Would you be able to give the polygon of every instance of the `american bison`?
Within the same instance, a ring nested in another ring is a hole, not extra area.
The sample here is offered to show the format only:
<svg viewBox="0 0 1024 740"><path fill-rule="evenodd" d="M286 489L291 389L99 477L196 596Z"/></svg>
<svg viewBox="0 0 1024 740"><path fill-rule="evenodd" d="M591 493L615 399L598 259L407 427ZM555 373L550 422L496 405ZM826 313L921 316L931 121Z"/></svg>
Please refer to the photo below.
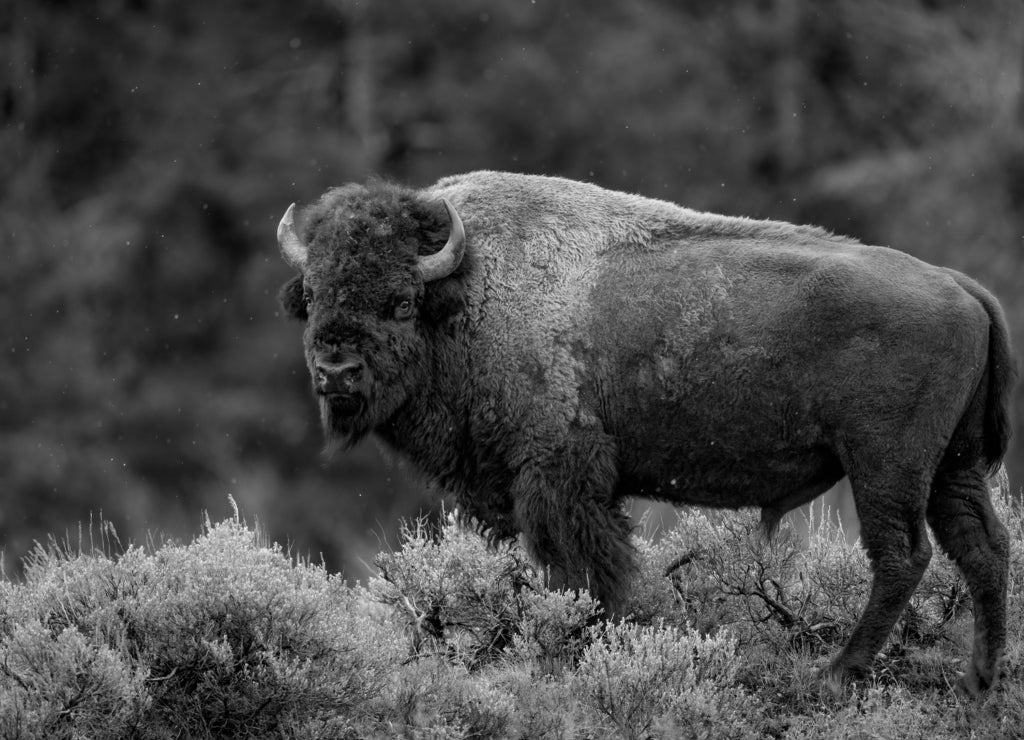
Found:
<svg viewBox="0 0 1024 740"><path fill-rule="evenodd" d="M564 179L478 171L444 179L424 190L377 182L332 188L296 222L289 207L277 234L284 258L298 273L281 290L286 311L305 321L304 350L329 447L345 448L372 431L454 495L462 508L500 538L519 536L560 586L589 588L613 615L621 606L636 565L621 501L631 496L715 507L759 507L769 531L786 514L848 475L874 577L865 613L824 677L831 682L866 671L923 575L932 553L925 522L969 583L975 611L974 650L962 683L975 694L997 681L1005 639L1008 536L990 502L987 477L1000 466L1010 435L1008 407L1015 371L1002 311L992 296L970 278L891 249L866 245L810 227L714 215Z"/></svg>

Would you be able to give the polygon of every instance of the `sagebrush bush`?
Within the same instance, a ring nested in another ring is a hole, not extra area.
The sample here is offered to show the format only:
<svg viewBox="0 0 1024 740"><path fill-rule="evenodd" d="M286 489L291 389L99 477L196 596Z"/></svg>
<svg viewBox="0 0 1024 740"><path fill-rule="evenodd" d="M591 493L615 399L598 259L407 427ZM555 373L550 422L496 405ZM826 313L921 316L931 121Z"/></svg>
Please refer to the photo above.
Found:
<svg viewBox="0 0 1024 740"><path fill-rule="evenodd" d="M704 726L713 727L722 715L735 711L746 722L746 711L754 706L736 686L736 641L722 633L712 636L670 626L646 626L617 621L592 629L592 641L585 651L574 680L584 703L605 719L610 726L627 738L647 737L652 726L658 721L676 728ZM730 727L719 726L719 736L728 736Z"/></svg>
<svg viewBox="0 0 1024 740"><path fill-rule="evenodd" d="M0 686L5 720L17 723L19 737L83 736L98 737L265 737L271 733L310 732L330 726L335 737L340 721L355 721L380 692L391 669L404 654L400 633L354 590L319 567L295 563L277 547L263 546L257 534L234 520L208 527L206 533L188 546L166 546L151 554L131 547L117 559L103 554L75 555L53 549L37 553L22 585L5 584L0 597L3 631L0 652Z"/></svg>
<svg viewBox="0 0 1024 740"><path fill-rule="evenodd" d="M504 543L491 548L472 528L461 525L455 513L449 513L436 533L422 519L402 527L402 550L378 554L375 562L380 574L370 580L369 590L380 601L394 608L396 618L406 625L414 653L447 653L473 668L496 658L511 644L522 616L521 591L525 588L536 592L542 589L542 583L523 552L514 544Z"/></svg>
<svg viewBox="0 0 1024 740"><path fill-rule="evenodd" d="M858 542L850 542L841 526L825 517L802 542L786 522L769 539L755 511L731 513L692 509L681 512L677 526L657 542L642 539L637 546L642 562L641 577L630 602L630 617L644 624L660 618L677 625L691 623L705 633L727 625L742 642L769 641L779 650L798 648L824 655L841 648L862 613L870 589L872 574L866 555ZM894 643L923 645L934 642L945 624L962 614L970 599L964 585L950 560L937 555L891 637Z"/></svg>
<svg viewBox="0 0 1024 740"><path fill-rule="evenodd" d="M149 638L136 649L155 676L152 694L161 714L174 724L176 717L195 717L200 724L187 728L190 733L211 725L238 735L266 733L324 716L351 715L381 691L389 669L402 654L400 638L387 624L367 611L367 607L342 581L313 566L296 567L277 547L258 547L253 533L232 522L213 526L205 537L184 548L165 548L147 560L146 584L126 610L127 621Z"/></svg>
<svg viewBox="0 0 1024 740"><path fill-rule="evenodd" d="M493 738L506 737L517 708L511 691L498 680L498 675L491 669L470 672L461 662L452 663L437 656L422 656L422 658L406 664L398 673L393 699L397 711L391 724L392 733L396 735L437 738Z"/></svg>
<svg viewBox="0 0 1024 740"><path fill-rule="evenodd" d="M848 637L870 586L870 569L861 548L825 517L804 542L785 524L768 540L755 514L683 510L678 525L657 539L640 533L634 539L640 565L625 621L602 622L599 606L587 593L551 591L515 542L492 546L452 514L433 531L420 521L405 527L401 549L378 556L379 572L366 587L348 585L318 566L296 561L235 518L210 526L190 544L122 548L119 555L51 546L38 549L28 561L24 583L0 582L0 737L20 738L302 737L307 738L585 738L912 737L1009 737L1024 720L1024 603L1024 516L1001 494L995 503L1012 536L1008 678L980 704L961 699L951 690L971 644L970 600L951 562L937 554L872 674L842 697L823 692L814 676Z"/></svg>
<svg viewBox="0 0 1024 740"><path fill-rule="evenodd" d="M96 644L74 626L66 626L55 632L37 620L17 625L6 635L0 650L0 738L61 738L65 737L118 738L130 736L151 704L145 686L146 674L116 651L102 644Z"/></svg>
<svg viewBox="0 0 1024 740"><path fill-rule="evenodd" d="M856 695L856 701L846 705L829 707L827 711L819 711L791 719L786 736L789 740L860 740L864 738L897 738L909 740L929 740L942 736L943 715L936 711L935 701L916 698L900 687L880 687L874 686Z"/></svg>
<svg viewBox="0 0 1024 740"><path fill-rule="evenodd" d="M545 674L560 674L563 670L572 666L590 639L589 627L600 613L600 605L588 594L546 590L540 592L530 591L521 593L522 610L513 644L513 655L520 660L535 661L540 671Z"/></svg>

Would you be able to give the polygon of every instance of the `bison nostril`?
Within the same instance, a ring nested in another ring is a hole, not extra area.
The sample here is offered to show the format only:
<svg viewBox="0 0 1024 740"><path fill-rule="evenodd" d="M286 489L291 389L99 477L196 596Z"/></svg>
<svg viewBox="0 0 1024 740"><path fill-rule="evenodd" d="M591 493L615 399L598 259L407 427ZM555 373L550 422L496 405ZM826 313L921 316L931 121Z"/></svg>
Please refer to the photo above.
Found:
<svg viewBox="0 0 1024 740"><path fill-rule="evenodd" d="M327 369L323 365L317 364L315 368L315 380L318 387L323 389L327 383L328 377Z"/></svg>
<svg viewBox="0 0 1024 740"><path fill-rule="evenodd" d="M341 393L350 394L356 392L363 375L364 364L361 360L349 359L338 363L326 362L317 362L315 366L315 382L318 389L325 393Z"/></svg>

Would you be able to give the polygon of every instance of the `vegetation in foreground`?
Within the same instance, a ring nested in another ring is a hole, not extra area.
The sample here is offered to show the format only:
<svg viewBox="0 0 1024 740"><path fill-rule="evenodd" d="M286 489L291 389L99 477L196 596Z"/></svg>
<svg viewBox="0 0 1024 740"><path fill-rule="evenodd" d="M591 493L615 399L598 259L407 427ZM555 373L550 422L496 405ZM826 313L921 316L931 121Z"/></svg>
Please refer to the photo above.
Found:
<svg viewBox="0 0 1024 740"><path fill-rule="evenodd" d="M970 600L949 561L937 556L869 679L837 696L821 690L814 675L841 645L859 614L870 578L860 547L847 543L840 528L825 524L803 544L786 525L772 541L764 541L753 515L689 510L659 539L641 532L634 539L643 564L626 622L604 622L590 597L548 590L516 545L488 548L484 539L451 516L434 531L421 521L405 527L401 550L378 555L378 576L354 588L319 566L295 559L236 517L207 527L192 543L113 548L110 530L101 531L102 547L40 546L27 562L25 582L0 582L0 736L7 738L292 738L749 738L991 738L1015 736L1024 722L1024 673L1021 669L1024 573L1024 517L1002 499L999 512L1014 534L1007 678L981 702L959 696L952 687L970 644Z"/></svg>

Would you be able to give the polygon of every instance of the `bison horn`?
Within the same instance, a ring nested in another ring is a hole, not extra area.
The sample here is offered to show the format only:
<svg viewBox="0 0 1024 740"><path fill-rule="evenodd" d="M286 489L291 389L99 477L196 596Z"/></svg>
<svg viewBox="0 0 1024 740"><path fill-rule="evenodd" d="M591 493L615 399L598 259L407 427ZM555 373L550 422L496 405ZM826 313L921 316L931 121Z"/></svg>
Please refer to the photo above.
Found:
<svg viewBox="0 0 1024 740"><path fill-rule="evenodd" d="M437 253L419 258L418 264L424 283L447 277L457 268L463 257L465 249L465 232L461 219L453 205L446 199L441 199L451 220L451 230L449 238L445 246Z"/></svg>
<svg viewBox="0 0 1024 740"><path fill-rule="evenodd" d="M294 203L288 207L277 228L277 236L283 257L290 266L301 271L304 269L307 257L307 248L302 242L294 228L293 217Z"/></svg>

